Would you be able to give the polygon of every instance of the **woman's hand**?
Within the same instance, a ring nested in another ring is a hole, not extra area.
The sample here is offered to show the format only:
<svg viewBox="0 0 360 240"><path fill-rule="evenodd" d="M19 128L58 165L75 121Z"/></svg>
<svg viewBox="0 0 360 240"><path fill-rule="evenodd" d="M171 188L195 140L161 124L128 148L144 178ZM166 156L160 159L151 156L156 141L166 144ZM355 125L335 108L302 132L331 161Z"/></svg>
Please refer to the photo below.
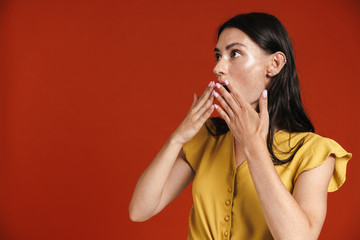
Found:
<svg viewBox="0 0 360 240"><path fill-rule="evenodd" d="M204 91L199 100L198 96L194 93L194 100L190 108L190 109L185 118L182 122L174 132L173 135L178 142L182 145L191 140L194 136L200 129L208 118L209 118L212 113L214 109L213 100L214 102L214 96L211 94L216 84L212 81Z"/></svg>
<svg viewBox="0 0 360 240"><path fill-rule="evenodd" d="M215 107L220 115L226 122L237 141L244 147L253 140L257 140L266 141L269 124L269 116L267 108L267 90L263 91L259 99L259 105L260 113L257 113L253 107L238 93L239 92L227 82L226 86L230 89L230 93L221 85L217 82L216 87L221 95L214 91L213 94L222 106L221 108L215 104Z"/></svg>

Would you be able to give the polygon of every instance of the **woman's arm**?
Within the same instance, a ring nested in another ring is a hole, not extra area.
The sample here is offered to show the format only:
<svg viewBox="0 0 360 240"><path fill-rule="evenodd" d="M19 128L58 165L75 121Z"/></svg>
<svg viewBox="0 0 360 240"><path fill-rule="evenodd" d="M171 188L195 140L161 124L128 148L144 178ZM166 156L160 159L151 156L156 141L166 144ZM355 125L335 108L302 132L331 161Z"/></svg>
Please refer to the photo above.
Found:
<svg viewBox="0 0 360 240"><path fill-rule="evenodd" d="M335 158L331 156L321 165L311 170L301 173L295 185L293 195L289 192L281 180L268 153L266 143L260 140L246 146L245 153L248 158L248 165L257 194L269 228L272 234L275 239L307 239L305 240L317 239L321 231L326 216L327 198L327 191L331 176L334 168Z"/></svg>
<svg viewBox="0 0 360 240"><path fill-rule="evenodd" d="M178 196L183 189L191 182L195 174L186 161L183 151L180 151L184 143L189 142L200 129L213 112L214 108L212 105L214 97L211 93L214 88L214 82L211 82L205 90L200 99L194 94L194 101L188 113L183 121L174 132L147 168L140 177L136 185L129 207L129 214L132 221L144 221L150 218L159 212L169 203Z"/></svg>
<svg viewBox="0 0 360 240"><path fill-rule="evenodd" d="M267 223L272 234L275 239L307 239L317 239L322 227L326 213L327 195L327 189L334 167L334 158L330 157L322 165L301 174L296 182L293 195L289 192L281 180L277 172L269 155L266 143L267 134L269 123L269 117L267 109L267 94L266 89L262 94L259 100L259 105L260 113L257 113L253 108L232 86L228 84L231 93L227 92L224 87L217 85L221 95L216 96L223 108L215 107L227 123L234 136L240 151L243 150L247 159L250 173Z"/></svg>
<svg viewBox="0 0 360 240"><path fill-rule="evenodd" d="M169 203L179 195L192 180L195 174L186 161L183 151L179 152L182 146L181 144L175 141L170 137L153 161L143 173L140 177L136 185L129 207L130 220L138 222L145 221L158 213Z"/></svg>

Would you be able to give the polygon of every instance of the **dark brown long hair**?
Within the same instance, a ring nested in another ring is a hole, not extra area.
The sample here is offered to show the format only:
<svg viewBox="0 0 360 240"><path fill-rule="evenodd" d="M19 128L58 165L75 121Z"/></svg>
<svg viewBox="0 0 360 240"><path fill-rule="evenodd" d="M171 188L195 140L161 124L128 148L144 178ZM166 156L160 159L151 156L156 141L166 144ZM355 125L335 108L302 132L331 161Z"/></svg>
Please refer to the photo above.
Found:
<svg viewBox="0 0 360 240"><path fill-rule="evenodd" d="M220 26L218 30L218 38L224 29L229 28L236 28L247 34L252 40L266 52L270 54L280 51L285 54L287 62L279 73L273 77L267 87L268 93L269 126L267 140L267 147L272 157L274 164L283 164L291 161L298 150L303 144L305 137L294 146L287 152L292 154L286 159L280 159L274 154L273 145L274 129L283 130L289 133L289 140L290 142L292 132L315 132L314 128L303 107L300 95L300 88L294 58L293 50L291 42L287 32L284 27L278 19L270 14L262 13L248 13L238 15L232 18ZM207 126L208 131L214 136L218 136L227 133L229 129L225 121L220 118L211 118L212 122L215 127Z"/></svg>

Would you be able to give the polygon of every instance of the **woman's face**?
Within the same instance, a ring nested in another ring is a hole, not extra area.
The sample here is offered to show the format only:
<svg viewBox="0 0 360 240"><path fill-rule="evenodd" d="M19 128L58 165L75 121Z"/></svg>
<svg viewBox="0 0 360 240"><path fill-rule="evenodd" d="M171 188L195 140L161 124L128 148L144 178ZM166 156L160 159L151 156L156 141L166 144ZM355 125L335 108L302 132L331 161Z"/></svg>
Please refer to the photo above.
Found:
<svg viewBox="0 0 360 240"><path fill-rule="evenodd" d="M271 54L269 54L264 51L243 32L236 28L227 28L222 31L219 37L215 50L215 55L217 63L214 68L214 72L217 76L219 84L224 84L224 80L228 80L231 85L255 108L258 103L258 99L270 80L270 79L267 75L267 71L269 67Z"/></svg>

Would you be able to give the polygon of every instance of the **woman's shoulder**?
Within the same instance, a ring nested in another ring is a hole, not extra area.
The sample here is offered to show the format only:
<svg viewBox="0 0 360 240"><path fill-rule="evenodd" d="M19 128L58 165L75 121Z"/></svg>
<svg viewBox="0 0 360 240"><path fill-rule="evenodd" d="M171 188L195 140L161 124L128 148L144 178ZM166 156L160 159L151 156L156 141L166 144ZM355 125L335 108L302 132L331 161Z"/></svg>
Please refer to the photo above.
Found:
<svg viewBox="0 0 360 240"><path fill-rule="evenodd" d="M274 140L274 144L280 146L278 147L287 148L294 148L292 147L299 145L297 144L302 144L302 149L304 150L308 150L313 151L314 149L325 148L337 148L335 149L343 148L336 141L332 139L313 132L288 132L281 130L276 133L275 132Z"/></svg>
<svg viewBox="0 0 360 240"><path fill-rule="evenodd" d="M207 147L208 143L208 141L211 136L207 128L207 124L211 124L211 122L209 118L203 125L200 129L191 140L184 144L182 149L185 155L186 159L194 171L197 172L198 167L203 154L205 151Z"/></svg>
<svg viewBox="0 0 360 240"><path fill-rule="evenodd" d="M301 173L312 169L320 165L327 160L330 155L335 156L335 169L329 185L328 192L336 191L344 183L346 174L346 167L348 162L351 158L352 154L346 151L339 143L332 139L312 132L291 133L285 132L279 132L276 137L277 139L278 147L284 151L288 150L292 147L296 146L301 143L302 144L295 155L293 160L291 162L289 167L295 171L295 182Z"/></svg>

